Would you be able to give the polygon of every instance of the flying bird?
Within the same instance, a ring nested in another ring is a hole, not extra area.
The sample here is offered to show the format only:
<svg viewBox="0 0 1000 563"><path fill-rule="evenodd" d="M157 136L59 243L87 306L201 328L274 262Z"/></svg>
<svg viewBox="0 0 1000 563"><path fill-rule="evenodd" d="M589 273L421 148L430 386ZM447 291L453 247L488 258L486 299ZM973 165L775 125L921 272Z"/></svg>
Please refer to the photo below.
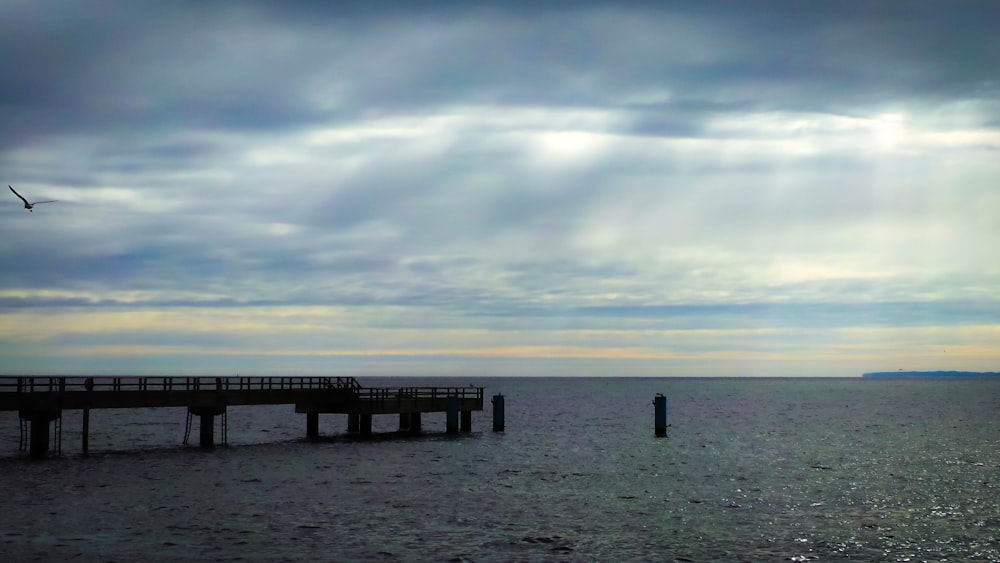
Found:
<svg viewBox="0 0 1000 563"><path fill-rule="evenodd" d="M9 185L10 190L20 199L24 202L24 208L28 210L29 212L33 211L33 207L38 204L45 203L55 202L59 200L49 200L33 202L30 202L18 193L13 187Z"/></svg>

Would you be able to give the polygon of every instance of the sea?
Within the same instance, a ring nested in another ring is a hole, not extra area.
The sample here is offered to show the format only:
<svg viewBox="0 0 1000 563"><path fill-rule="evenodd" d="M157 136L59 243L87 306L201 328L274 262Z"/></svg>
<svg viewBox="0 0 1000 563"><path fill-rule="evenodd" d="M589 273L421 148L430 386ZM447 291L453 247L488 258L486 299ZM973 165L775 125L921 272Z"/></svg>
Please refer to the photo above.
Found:
<svg viewBox="0 0 1000 563"><path fill-rule="evenodd" d="M17 413L0 413L0 561L349 561L538 562L1000 561L1000 379L594 378L522 378L451 379L362 378L362 386L473 385L486 387L485 411L473 413L473 433L447 435L445 413L424 415L422 436L399 435L397 416L376 416L371 440L347 434L347 415L320 415L320 441L306 441L306 419L291 406L229 407L226 444L204 451L197 446L197 426L190 445L183 445L186 409L95 410L91 414L89 455L81 454L81 411L64 412L59 453L35 462L20 451ZM653 397L659 392L668 397L668 436L655 437ZM491 396L504 395L504 432L493 432Z"/></svg>

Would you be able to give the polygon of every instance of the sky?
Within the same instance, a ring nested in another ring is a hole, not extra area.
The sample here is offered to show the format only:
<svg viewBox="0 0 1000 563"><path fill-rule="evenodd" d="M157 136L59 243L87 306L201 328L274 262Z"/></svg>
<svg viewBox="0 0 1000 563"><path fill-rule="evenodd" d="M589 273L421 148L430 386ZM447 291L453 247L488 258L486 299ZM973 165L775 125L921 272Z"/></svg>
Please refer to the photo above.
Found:
<svg viewBox="0 0 1000 563"><path fill-rule="evenodd" d="M1000 370L1000 42L995 39L1000 3L987 1L445 2L123 1L9 0L0 4L0 178L30 200L57 199L28 212L10 190L0 201L0 375L200 375L463 376L856 376L873 370Z"/></svg>

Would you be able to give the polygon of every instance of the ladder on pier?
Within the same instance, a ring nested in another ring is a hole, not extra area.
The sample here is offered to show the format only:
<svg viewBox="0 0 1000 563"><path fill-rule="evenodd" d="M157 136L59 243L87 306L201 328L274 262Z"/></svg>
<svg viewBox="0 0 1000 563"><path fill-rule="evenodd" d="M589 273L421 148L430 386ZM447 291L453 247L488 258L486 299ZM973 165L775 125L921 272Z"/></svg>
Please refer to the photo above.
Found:
<svg viewBox="0 0 1000 563"><path fill-rule="evenodd" d="M220 437L222 445L228 445L228 409L225 409L220 416L221 435ZM194 416L189 409L186 414L186 418L185 429L182 444L188 446L193 425Z"/></svg>
<svg viewBox="0 0 1000 563"><path fill-rule="evenodd" d="M32 422L28 419L19 417L19 451L27 451L29 447L31 431L31 426ZM62 437L62 419L61 415L52 421L45 424L54 424L54 452L61 455Z"/></svg>
<svg viewBox="0 0 1000 563"><path fill-rule="evenodd" d="M30 422L26 419L19 416L19 428L20 432L19 447L19 451L26 451L28 448L30 433Z"/></svg>
<svg viewBox="0 0 1000 563"><path fill-rule="evenodd" d="M189 443L190 436L193 423L193 415L189 409L186 413L186 421L184 434L182 444L187 446Z"/></svg>

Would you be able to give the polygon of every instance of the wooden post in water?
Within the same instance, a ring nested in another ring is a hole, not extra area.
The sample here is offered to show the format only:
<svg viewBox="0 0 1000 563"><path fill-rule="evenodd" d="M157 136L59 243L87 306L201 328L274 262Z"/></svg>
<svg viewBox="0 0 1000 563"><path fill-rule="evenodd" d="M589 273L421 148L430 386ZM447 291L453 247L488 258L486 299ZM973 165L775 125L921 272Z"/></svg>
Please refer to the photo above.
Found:
<svg viewBox="0 0 1000 563"><path fill-rule="evenodd" d="M451 395L448 397L447 408L446 429L447 433L452 434L458 433L459 429L459 399L457 395Z"/></svg>
<svg viewBox="0 0 1000 563"><path fill-rule="evenodd" d="M348 424L347 433L360 433L360 419L361 415L357 413L348 413Z"/></svg>
<svg viewBox="0 0 1000 563"><path fill-rule="evenodd" d="M493 405L493 432L504 432L504 397L501 393L492 397L491 402Z"/></svg>
<svg viewBox="0 0 1000 563"><path fill-rule="evenodd" d="M90 408L83 408L82 431L82 451L84 454L88 454L89 444L89 430Z"/></svg>
<svg viewBox="0 0 1000 563"><path fill-rule="evenodd" d="M468 433L472 431L472 411L464 410L461 413L461 432Z"/></svg>
<svg viewBox="0 0 1000 563"><path fill-rule="evenodd" d="M315 412L306 413L307 439L312 440L316 440L319 436L319 413Z"/></svg>
<svg viewBox="0 0 1000 563"><path fill-rule="evenodd" d="M370 437L372 434L372 414L368 413L364 413L359 415L360 421L360 426L359 430L361 435L365 437Z"/></svg>
<svg viewBox="0 0 1000 563"><path fill-rule="evenodd" d="M663 437L667 435L667 406L666 397L658 392L653 401L655 412L654 416L655 420L655 435L658 437Z"/></svg>
<svg viewBox="0 0 1000 563"><path fill-rule="evenodd" d="M84 455L88 454L89 446L89 428L90 410L88 406L83 409L82 432L82 450ZM94 382L92 376L85 379L84 387L88 393L87 403L89 406L91 400L90 395L92 393L94 386Z"/></svg>
<svg viewBox="0 0 1000 563"><path fill-rule="evenodd" d="M29 454L32 459L42 459L46 457L49 447L49 441L50 419L47 413L37 410L30 419L30 443Z"/></svg>
<svg viewBox="0 0 1000 563"><path fill-rule="evenodd" d="M411 412L410 415L410 424L409 431L413 434L420 434L422 430L422 418L420 412Z"/></svg>
<svg viewBox="0 0 1000 563"><path fill-rule="evenodd" d="M200 415L200 437L199 444L202 449L212 449L214 446L214 414L203 411Z"/></svg>

